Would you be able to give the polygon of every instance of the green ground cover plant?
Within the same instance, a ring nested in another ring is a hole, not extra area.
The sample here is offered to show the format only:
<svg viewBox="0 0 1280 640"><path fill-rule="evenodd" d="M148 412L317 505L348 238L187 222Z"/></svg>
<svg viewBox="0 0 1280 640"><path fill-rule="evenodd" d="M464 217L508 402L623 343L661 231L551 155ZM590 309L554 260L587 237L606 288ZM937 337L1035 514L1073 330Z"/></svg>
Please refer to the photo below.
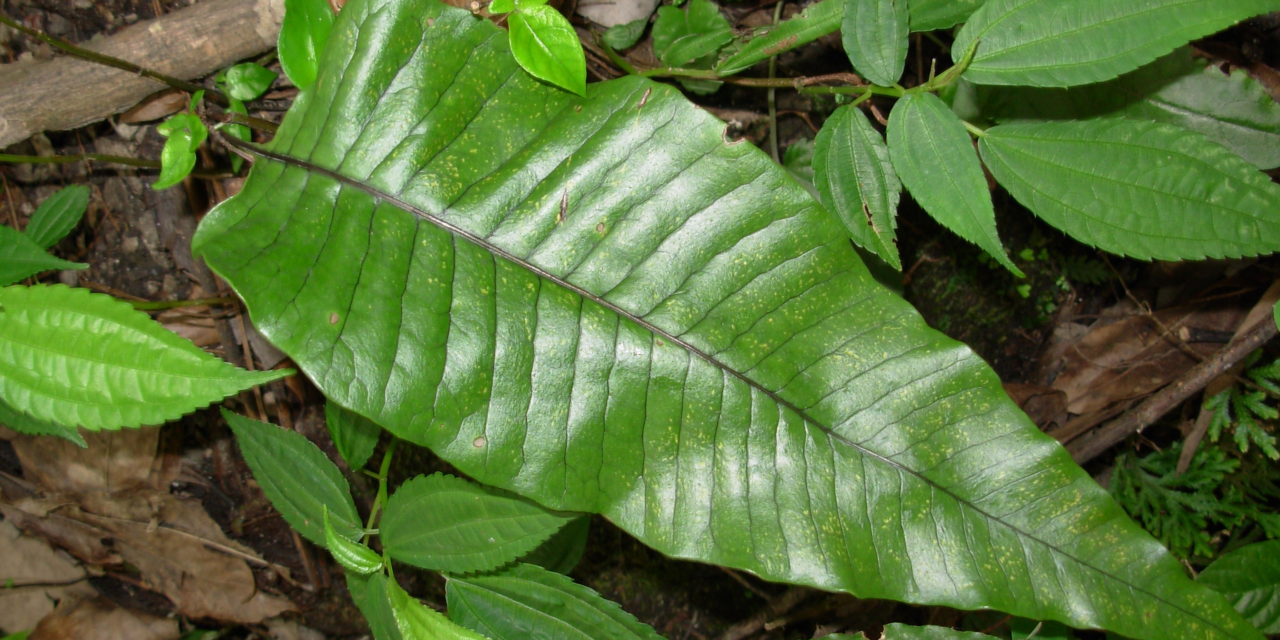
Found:
<svg viewBox="0 0 1280 640"><path fill-rule="evenodd" d="M899 601L1001 612L1141 638L1257 638L1263 625L1243 618L1223 595L1189 578L1181 565L1008 399L993 372L968 349L928 327L908 304L872 276L849 240L896 269L895 214L904 189L934 218L1017 274L1000 241L984 169L1034 214L1086 244L1136 258L1183 259L1267 254L1280 248L1280 188L1256 169L1280 162L1265 150L1274 114L1244 77L1207 75L1179 46L1280 4L1274 1L1234 0L1212 3L1015 0L887 2L825 0L763 33L728 39L702 0L663 9L652 29L662 67L579 88L576 75L539 71L509 33L468 13L425 0L351 0L336 18L301 0L290 0L280 46L281 66L302 91L268 145L227 142L258 158L242 190L203 219L193 249L237 290L257 326L328 396L334 441L353 468L366 465L380 431L435 452L473 480L431 475L388 488L385 457L375 507L363 522L336 467L299 436L228 413L240 447L271 501L301 534L335 554L377 638L655 637L653 631L560 574L576 543L556 533L581 513L601 514L662 553L745 570L765 579ZM837 29L861 82L809 90L847 96L814 141L813 173L818 199L755 147L725 140L724 125L651 76L677 77L699 90ZM950 66L910 88L899 84L911 32L957 27ZM448 617L418 604L394 579L396 562L444 572L450 588ZM1258 106L1242 118L1186 106L1196 82ZM894 99L883 135L861 108L874 96ZM970 637L951 630L894 628L885 637ZM429 527L475 532L441 547ZM1127 87L1153 86L1115 97L1105 89L1125 73ZM544 5L511 3L517 15L542 14ZM92 427L78 416L49 413L49 420ZM20 411L37 406L0 387ZM1 317L13 317L18 304L4 298Z"/></svg>

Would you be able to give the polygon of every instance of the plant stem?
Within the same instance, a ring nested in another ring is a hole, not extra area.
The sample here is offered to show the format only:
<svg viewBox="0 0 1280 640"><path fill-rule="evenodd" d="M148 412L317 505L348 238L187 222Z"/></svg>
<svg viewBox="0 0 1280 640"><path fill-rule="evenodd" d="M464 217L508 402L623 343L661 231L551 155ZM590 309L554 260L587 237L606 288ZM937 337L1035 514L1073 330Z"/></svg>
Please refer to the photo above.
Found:
<svg viewBox="0 0 1280 640"><path fill-rule="evenodd" d="M123 165L142 168L161 169L161 163L153 160L95 153L43 156L8 154L0 154L0 163L27 164L66 164L85 161L91 161ZM217 178L226 176L226 172L211 172L197 169L191 172L191 176L206 178Z"/></svg>
<svg viewBox="0 0 1280 640"><path fill-rule="evenodd" d="M225 96L214 89L210 89L170 76L149 70L131 62L89 50L43 32L26 26L0 12L0 23L53 46L73 56L84 60L119 69L158 81L171 87L192 93L203 89L213 102L225 107L229 104Z"/></svg>
<svg viewBox="0 0 1280 640"><path fill-rule="evenodd" d="M776 97L776 87L770 87L767 91L767 99L769 126L769 152L775 163L781 163L778 145L777 120ZM777 56L769 56L768 65L768 80L775 80ZM777 24L781 16L783 1L779 0L775 5L773 17L773 24Z"/></svg>
<svg viewBox="0 0 1280 640"><path fill-rule="evenodd" d="M398 440L393 438L389 443L384 453L377 476L378 487L374 502L371 508L370 514L366 522L366 533L377 530L375 525L378 521L378 516L383 505L388 500L388 487L389 469Z"/></svg>

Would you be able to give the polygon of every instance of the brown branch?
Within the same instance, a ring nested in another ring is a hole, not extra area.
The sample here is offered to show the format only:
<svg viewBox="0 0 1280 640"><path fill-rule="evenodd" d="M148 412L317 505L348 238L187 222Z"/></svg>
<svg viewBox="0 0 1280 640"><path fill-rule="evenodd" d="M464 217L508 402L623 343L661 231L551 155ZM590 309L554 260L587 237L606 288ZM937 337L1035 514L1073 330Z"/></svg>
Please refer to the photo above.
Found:
<svg viewBox="0 0 1280 640"><path fill-rule="evenodd" d="M1234 364L1278 334L1276 324L1271 318L1263 318L1245 334L1188 371L1179 378L1145 400L1131 411L1105 424L1092 434L1075 439L1068 448L1077 463L1083 464L1091 460L1134 433L1138 433L1207 385L1214 378L1229 370Z"/></svg>
<svg viewBox="0 0 1280 640"><path fill-rule="evenodd" d="M283 0L207 0L147 22L134 25L108 37L81 45L83 49L121 60L141 61L154 73L177 79L199 78L274 47L283 11ZM0 149L45 130L64 130L79 127L127 109L166 84L136 73L62 55L49 61L0 64L0 141Z"/></svg>

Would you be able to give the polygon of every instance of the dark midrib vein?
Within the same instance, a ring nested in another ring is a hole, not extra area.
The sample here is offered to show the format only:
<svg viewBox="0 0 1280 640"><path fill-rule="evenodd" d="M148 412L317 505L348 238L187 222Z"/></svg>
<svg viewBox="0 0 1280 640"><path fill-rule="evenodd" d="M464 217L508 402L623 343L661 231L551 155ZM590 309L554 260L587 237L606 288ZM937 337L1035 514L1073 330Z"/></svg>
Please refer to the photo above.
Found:
<svg viewBox="0 0 1280 640"><path fill-rule="evenodd" d="M526 260L439 216L363 182L319 165L227 136L222 137L227 143L249 153L324 176L363 192L376 199L387 202L524 269L633 321L656 335L677 345L763 394L782 407L792 411L804 421L815 426L829 437L842 443L865 455L917 478L928 486L933 487L983 516L1012 530L1021 536L1033 540L1081 565L1197 619L1227 635L1227 631L1217 623L1158 594L1141 587L1068 552L1032 533L1003 520L913 469L844 437L825 424L811 417L806 411L694 345L623 308Z"/></svg>

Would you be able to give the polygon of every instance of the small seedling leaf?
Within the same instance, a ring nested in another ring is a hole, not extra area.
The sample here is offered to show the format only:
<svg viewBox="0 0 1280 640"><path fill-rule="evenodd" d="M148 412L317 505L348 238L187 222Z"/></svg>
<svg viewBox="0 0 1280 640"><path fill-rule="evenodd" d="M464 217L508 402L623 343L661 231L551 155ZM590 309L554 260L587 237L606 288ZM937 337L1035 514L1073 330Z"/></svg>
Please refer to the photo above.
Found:
<svg viewBox="0 0 1280 640"><path fill-rule="evenodd" d="M508 563L533 550L572 519L572 515L554 513L526 500L501 494L457 477L439 474L414 478L400 486L387 502L380 526L380 534L385 550L395 560L423 568L455 572L484 571Z"/></svg>
<svg viewBox="0 0 1280 640"><path fill-rule="evenodd" d="M161 173L151 188L158 190L170 187L179 183L188 175L194 167L196 159L195 152L207 137L207 130L202 121L194 113L182 112L174 115L157 127L157 131L167 139L161 153Z"/></svg>
<svg viewBox="0 0 1280 640"><path fill-rule="evenodd" d="M5 225L0 225L0 286L8 285L44 271L68 269L76 270L88 268L87 264L71 262L53 256L25 234Z"/></svg>
<svg viewBox="0 0 1280 640"><path fill-rule="evenodd" d="M1280 250L1280 222L1274 214L1280 207L1280 187L1230 151L1208 141L1203 135L1166 124L1113 118L1074 122L1048 122L1001 125L989 129L980 142L981 155L997 181L1032 212L1080 241L1117 254L1139 258L1173 260L1251 256Z"/></svg>
<svg viewBox="0 0 1280 640"><path fill-rule="evenodd" d="M1199 574L1197 581L1223 594L1242 616L1265 634L1280 634L1280 540L1271 540L1248 545L1222 555Z"/></svg>
<svg viewBox="0 0 1280 640"><path fill-rule="evenodd" d="M627 49L635 45L639 40L648 24L648 19L642 19L613 26L607 29L602 36L603 42L611 48L617 50Z"/></svg>
<svg viewBox="0 0 1280 640"><path fill-rule="evenodd" d="M575 31L566 18L551 6L537 5L513 12L509 19L509 39L512 53L519 65L534 77L579 95L585 95L585 56Z"/></svg>
<svg viewBox="0 0 1280 640"><path fill-rule="evenodd" d="M348 484L340 471L319 448L302 435L273 425L243 417L225 410L221 412L231 428L244 458L265 495L280 514L298 533L317 544L328 548L324 528L325 510L330 513L334 531L347 539L356 539L363 530Z"/></svg>
<svg viewBox="0 0 1280 640"><path fill-rule="evenodd" d="M590 640L601 638L620 640L662 640L655 631L591 589L563 575L529 564L518 564L502 572L468 577L450 576L445 590L450 616L459 623L493 638L507 639L552 637L567 640Z"/></svg>
<svg viewBox="0 0 1280 640"><path fill-rule="evenodd" d="M908 11L907 0L847 0L841 30L844 49L855 69L868 80L877 85L888 86L895 85L903 72L908 46Z"/></svg>
<svg viewBox="0 0 1280 640"><path fill-rule="evenodd" d="M386 595L393 618L400 634L404 638L412 640L485 640L486 637L464 627L458 625L442 614L425 606L408 594L394 580L386 579L385 584Z"/></svg>
<svg viewBox="0 0 1280 640"><path fill-rule="evenodd" d="M901 100L894 106L888 121L887 138L892 164L902 182L921 206L937 221L963 238L977 245L1018 277L1023 275L1007 256L997 234L993 205L981 166L964 126L939 97L926 93L915 93Z"/></svg>
<svg viewBox="0 0 1280 640"><path fill-rule="evenodd" d="M0 397L16 409L41 420L98 430L161 424L247 388L288 375L291 370L248 372L206 353L127 304L109 296L59 285L39 285L30 287L12 286L0 290Z"/></svg>
<svg viewBox="0 0 1280 640"><path fill-rule="evenodd" d="M258 64L246 62L235 65L226 70L224 83L228 93L229 97L242 101L248 101L256 99L265 93L277 77L276 73Z"/></svg>
<svg viewBox="0 0 1280 640"><path fill-rule="evenodd" d="M952 47L952 58L958 62L976 45L977 49L963 77L978 84L1020 85L1058 87L1085 84L1108 80L1146 64L1193 39L1213 33L1244 19L1280 8L1276 0L1220 0L1213 2L1189 2L1185 0L1073 0L989 0L964 23Z"/></svg>
<svg viewBox="0 0 1280 640"><path fill-rule="evenodd" d="M680 67L715 54L718 50L733 39L732 27L721 13L718 6L709 0L692 0L683 7L667 6L659 8L652 32L654 54L664 63L671 66Z"/></svg>
<svg viewBox="0 0 1280 640"><path fill-rule="evenodd" d="M326 399L325 410L326 425L336 448L351 469L359 469L364 466L373 452L382 429L375 423Z"/></svg>
<svg viewBox="0 0 1280 640"><path fill-rule="evenodd" d="M488 12L495 15L514 12L516 8L515 0L493 0L487 7Z"/></svg>
<svg viewBox="0 0 1280 640"><path fill-rule="evenodd" d="M41 248L48 249L65 237L79 223L87 208L89 197L89 188L82 185L72 185L63 188L47 198L40 204L32 215L24 231L27 236Z"/></svg>
<svg viewBox="0 0 1280 640"><path fill-rule="evenodd" d="M873 128L861 110L852 106L843 106L835 111L826 122L816 138L814 164L817 187L822 203L839 217L857 244L877 255L894 268L900 270L901 263L895 242L896 212L900 197L901 184L890 160L889 151L881 134Z"/></svg>
<svg viewBox="0 0 1280 640"><path fill-rule="evenodd" d="M326 0L285 0L285 14L278 39L278 53L282 69L293 84L303 90L310 88L315 82L319 57L333 25L334 15Z"/></svg>

